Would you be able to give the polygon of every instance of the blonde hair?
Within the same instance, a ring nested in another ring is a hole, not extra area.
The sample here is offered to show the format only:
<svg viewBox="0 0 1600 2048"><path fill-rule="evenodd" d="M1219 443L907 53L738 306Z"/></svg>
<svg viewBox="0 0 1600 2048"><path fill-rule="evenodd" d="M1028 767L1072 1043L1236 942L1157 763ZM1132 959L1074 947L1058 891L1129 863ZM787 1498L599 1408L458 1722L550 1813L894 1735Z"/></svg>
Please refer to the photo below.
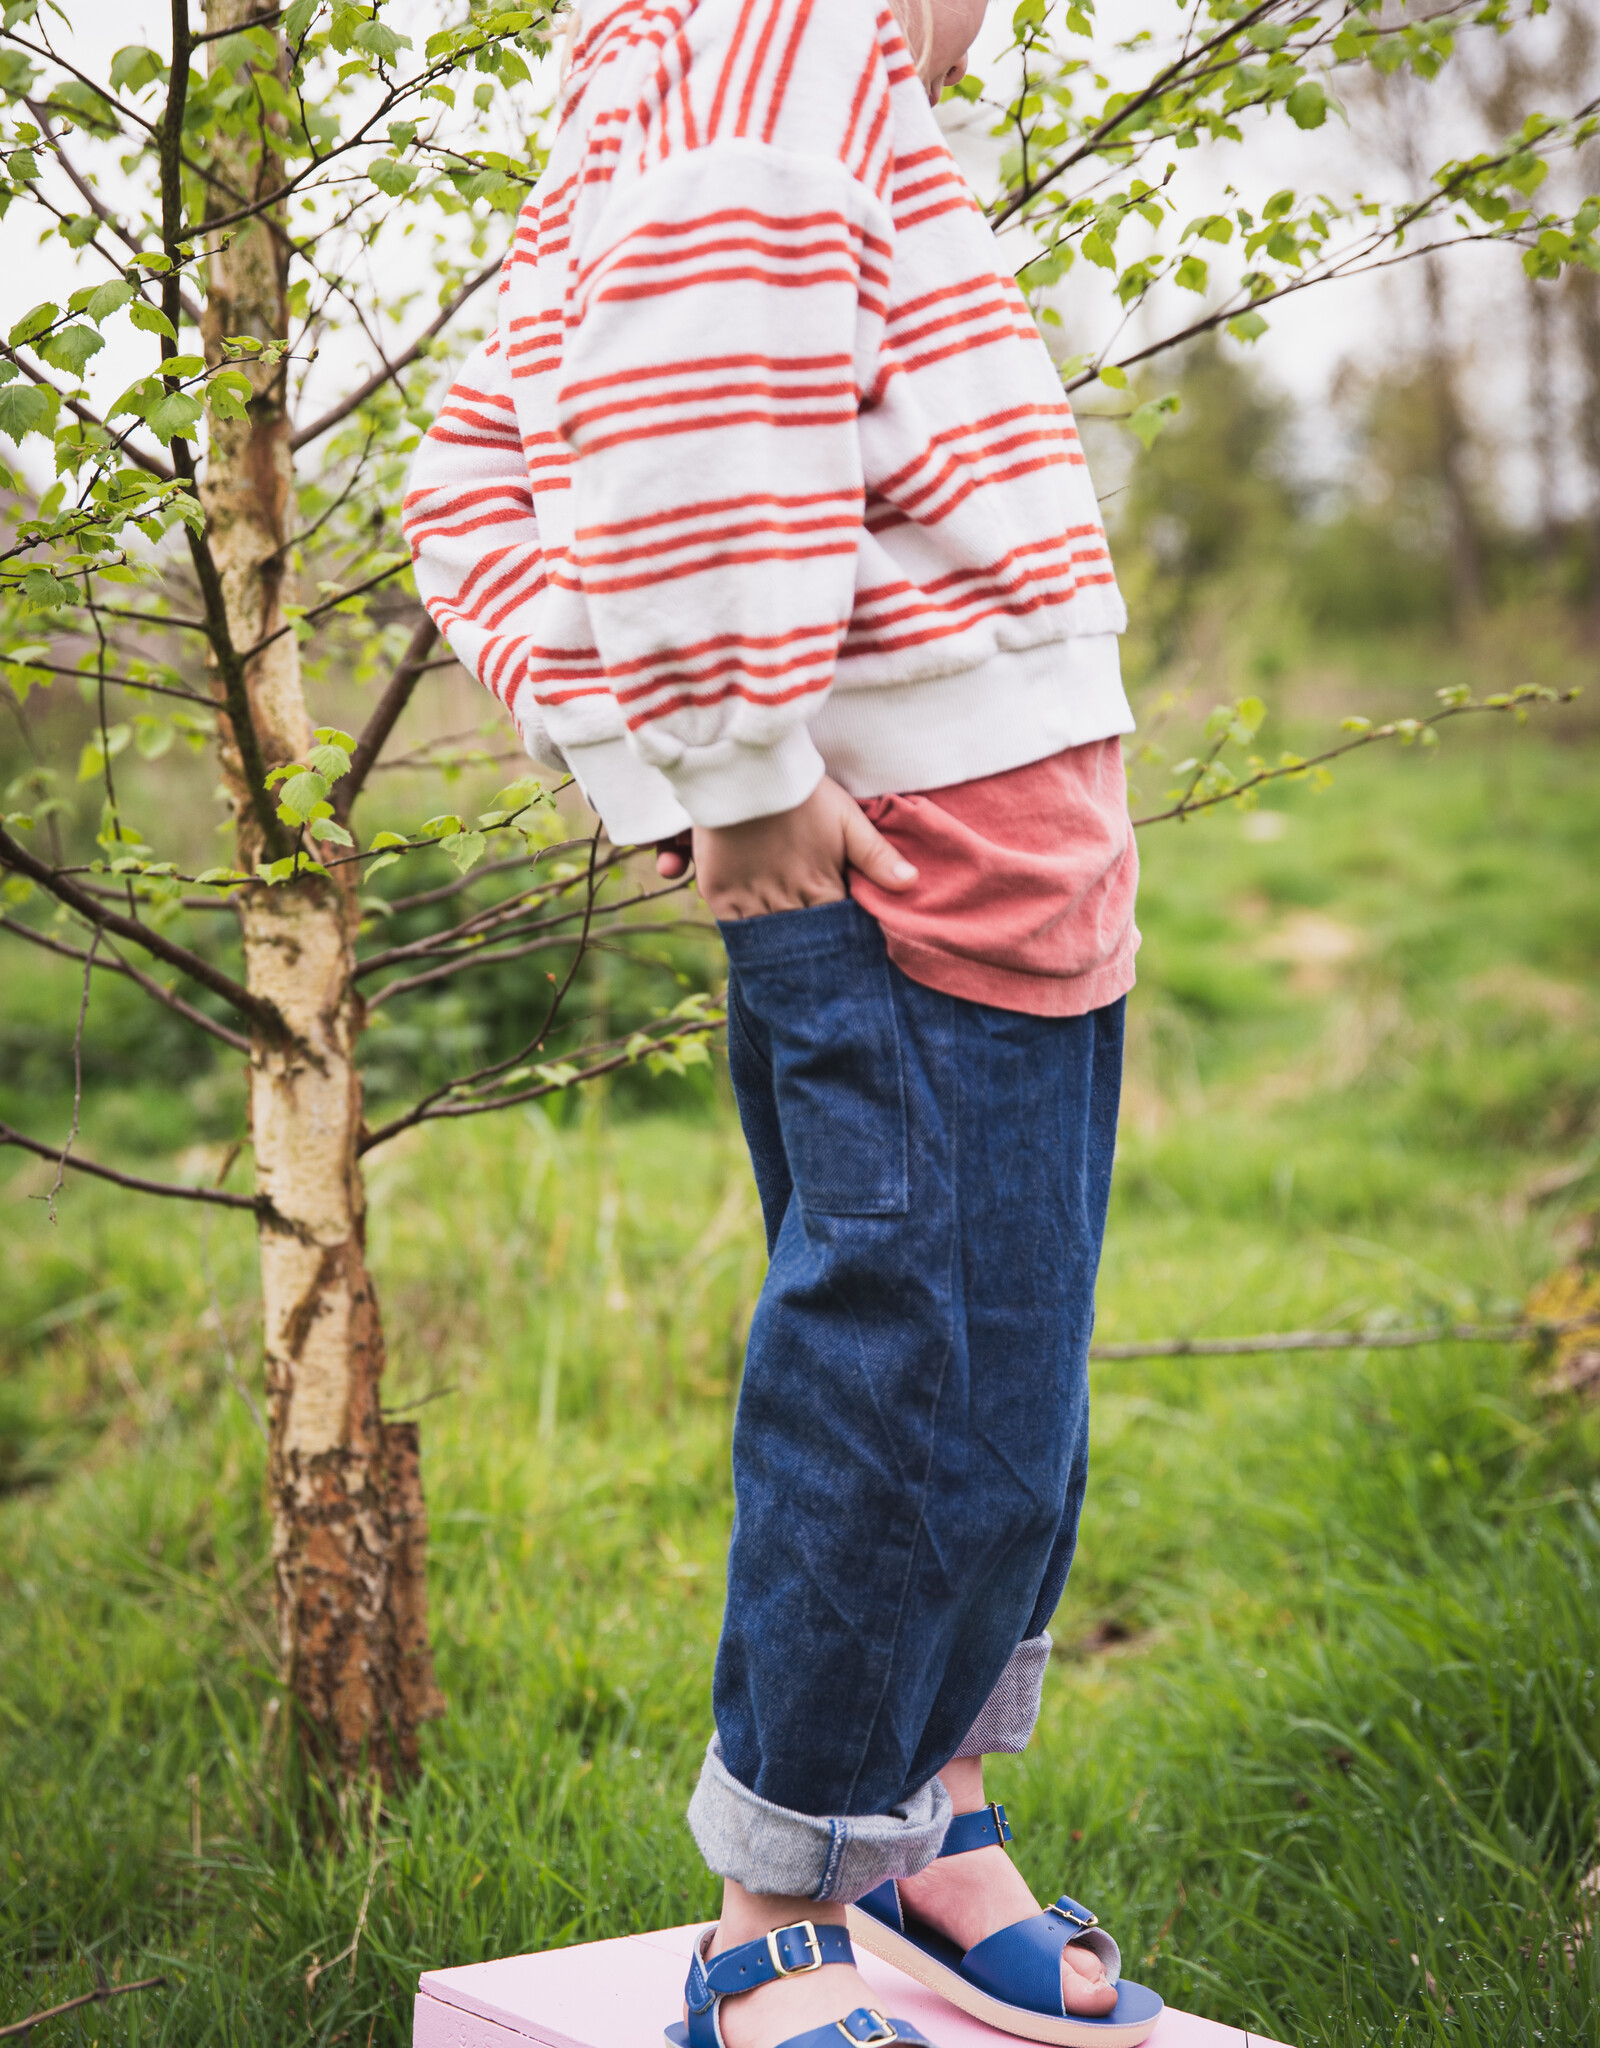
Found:
<svg viewBox="0 0 1600 2048"><path fill-rule="evenodd" d="M925 83L932 86L925 69L931 55L933 35L931 0L888 0L889 7L901 29L916 70Z"/></svg>

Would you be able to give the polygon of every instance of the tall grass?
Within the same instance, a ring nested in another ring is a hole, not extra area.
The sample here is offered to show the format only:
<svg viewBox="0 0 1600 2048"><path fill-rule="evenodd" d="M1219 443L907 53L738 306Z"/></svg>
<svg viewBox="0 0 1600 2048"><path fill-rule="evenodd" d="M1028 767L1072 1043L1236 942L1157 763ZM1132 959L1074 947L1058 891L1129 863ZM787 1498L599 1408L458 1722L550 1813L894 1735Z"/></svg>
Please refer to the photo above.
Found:
<svg viewBox="0 0 1600 2048"><path fill-rule="evenodd" d="M86 2042L403 2042L417 1970L684 1920L715 1906L680 1816L703 1744L729 1507L726 1447L744 1329L763 1269L753 1194L727 1103L631 1119L597 1096L560 1128L537 1113L416 1136L375 1165L371 1234L394 1357L390 1401L423 1403L434 1632L450 1716L426 1735L424 1774L399 1797L330 1804L316 1839L288 1824L268 1587L260 1438L225 1359L249 1382L255 1312L248 1230L75 1186L53 1230L35 1200L50 1177L26 1167L10 1183L0 1331L0 2008L9 2018L111 1979L166 1974L167 1988L84 2010L54 2034ZM1513 1350L1446 1348L1098 1367L1091 1496L1035 1748L993 1770L1034 1888L1089 1898L1121 1940L1129 1968L1178 2004L1302 2044L1580 2043L1593 2038L1600 1985L1579 1882L1600 1854L1600 1517L1594 1412L1549 1407ZM1598 1186L1597 819L1587 754L1524 742L1510 773L1466 747L1428 768L1376 762L1276 828L1229 819L1147 841L1142 984L1134 1003L1127 1112L1101 1298L1102 1335L1221 1331L1506 1310L1573 1248Z"/></svg>

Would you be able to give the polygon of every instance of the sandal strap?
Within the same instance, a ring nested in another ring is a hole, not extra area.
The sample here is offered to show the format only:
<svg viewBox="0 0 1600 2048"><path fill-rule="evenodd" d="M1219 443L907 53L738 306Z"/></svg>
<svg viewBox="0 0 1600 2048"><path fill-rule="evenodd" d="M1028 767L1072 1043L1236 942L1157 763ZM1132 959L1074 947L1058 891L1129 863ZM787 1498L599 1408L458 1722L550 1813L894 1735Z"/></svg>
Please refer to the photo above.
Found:
<svg viewBox="0 0 1600 2048"><path fill-rule="evenodd" d="M1116 1944L1100 1927L1094 1914L1065 1894L1044 1912L995 1933L966 1952L959 1974L992 1996L1029 2011L1062 2017L1061 1957L1064 1947L1080 1942L1099 1956L1113 1985L1120 1979L1120 1955Z"/></svg>
<svg viewBox="0 0 1600 2048"><path fill-rule="evenodd" d="M727 1950L705 1963L696 1949L690 1965L685 1995L690 2012L703 2015L721 1998L747 1992L773 1980L818 1969L829 1963L854 1964L854 1951L846 1928L829 1923L818 1926L806 1919L773 1931L764 1937Z"/></svg>
<svg viewBox="0 0 1600 2048"><path fill-rule="evenodd" d="M926 2039L908 2020L886 2017L875 2009L859 2007L841 2020L792 2038L779 2048L845 2048L886 2048L889 2043L911 2044L911 2048L931 2048Z"/></svg>
<svg viewBox="0 0 1600 2048"><path fill-rule="evenodd" d="M954 1816L947 1829L939 1853L941 1858L995 1845L1003 1845L1013 1838L1003 1805L998 1802L992 1802L983 1809Z"/></svg>

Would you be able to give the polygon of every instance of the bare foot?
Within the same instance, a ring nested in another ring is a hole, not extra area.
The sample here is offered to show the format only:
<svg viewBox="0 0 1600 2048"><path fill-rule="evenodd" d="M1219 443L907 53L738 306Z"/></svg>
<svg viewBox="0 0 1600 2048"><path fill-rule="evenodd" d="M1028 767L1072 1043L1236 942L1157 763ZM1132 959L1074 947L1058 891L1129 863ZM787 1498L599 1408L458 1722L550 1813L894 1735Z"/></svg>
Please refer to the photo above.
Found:
<svg viewBox="0 0 1600 2048"><path fill-rule="evenodd" d="M1042 1910L1004 1847L993 1845L934 1862L915 1877L898 1882L906 1908L964 1949ZM1117 1996L1099 1957L1081 1945L1062 1947L1062 1993L1065 2012L1088 2017L1099 2017L1114 2008ZM957 1813L979 1810L984 1804L980 1758L954 1759L942 1774Z"/></svg>
<svg viewBox="0 0 1600 2048"><path fill-rule="evenodd" d="M876 1996L853 1966L830 1963L819 1969L797 1973L725 1999L718 2014L726 2048L773 2048L799 2034L837 2021L861 2006L872 2007ZM707 1952L707 1959L797 1921L809 1920L815 1925L845 1925L844 1906L797 1898L751 1894L730 1880L725 1882L723 1913Z"/></svg>

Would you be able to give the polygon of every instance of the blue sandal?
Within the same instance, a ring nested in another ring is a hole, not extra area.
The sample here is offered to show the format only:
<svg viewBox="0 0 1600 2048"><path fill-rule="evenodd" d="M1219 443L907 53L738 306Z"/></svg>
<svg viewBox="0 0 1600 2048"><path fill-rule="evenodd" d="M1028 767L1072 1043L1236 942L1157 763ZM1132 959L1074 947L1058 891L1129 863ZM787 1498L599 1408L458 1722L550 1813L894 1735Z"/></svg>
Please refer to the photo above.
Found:
<svg viewBox="0 0 1600 2048"><path fill-rule="evenodd" d="M1154 1991L1120 1977L1120 1950L1089 1910L1065 1895L1042 1913L1003 1929L966 1951L906 1910L895 1883L889 1880L849 1908L849 1925L856 1942L979 2020L1006 2033L1063 2048L1134 2048L1151 2034L1163 2012L1163 2001ZM1099 1957L1118 1996L1116 2006L1101 2017L1066 2013L1062 1996L1061 1955L1068 1944L1081 1944ZM996 1804L952 1819L939 1855L948 1856L1007 1842L1012 1838L1002 1805Z"/></svg>
<svg viewBox="0 0 1600 2048"><path fill-rule="evenodd" d="M763 1938L727 1950L707 1962L702 1953L710 1938L710 1931L697 1944L684 1993L690 2019L665 2027L666 2048L725 2048L719 2020L720 2001L779 1978L810 1972L832 1963L855 1964L850 1936L844 1928L829 1924L817 1927L808 1919L774 1931ZM912 2044L912 2048L931 2048L925 2037L906 2020L888 2019L873 2009L859 2006L843 2019L792 2037L780 2048L841 2048L840 2036L850 2048L883 2048L890 2043Z"/></svg>

